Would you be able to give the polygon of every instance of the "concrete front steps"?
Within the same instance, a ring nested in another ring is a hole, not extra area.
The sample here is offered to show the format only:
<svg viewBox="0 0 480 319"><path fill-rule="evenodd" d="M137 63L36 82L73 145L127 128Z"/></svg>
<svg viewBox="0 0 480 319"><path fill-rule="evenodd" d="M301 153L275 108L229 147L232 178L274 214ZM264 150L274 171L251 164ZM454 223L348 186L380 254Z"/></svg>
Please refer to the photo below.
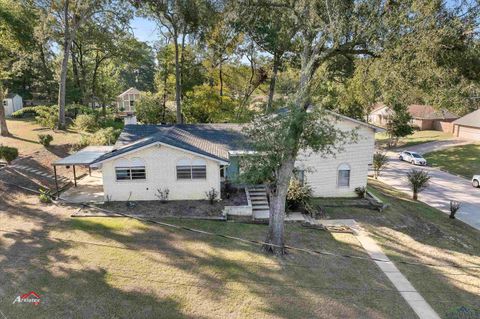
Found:
<svg viewBox="0 0 480 319"><path fill-rule="evenodd" d="M263 185L256 185L247 188L247 196L250 198L252 207L253 219L256 220L269 219L270 209L268 201L266 187Z"/></svg>

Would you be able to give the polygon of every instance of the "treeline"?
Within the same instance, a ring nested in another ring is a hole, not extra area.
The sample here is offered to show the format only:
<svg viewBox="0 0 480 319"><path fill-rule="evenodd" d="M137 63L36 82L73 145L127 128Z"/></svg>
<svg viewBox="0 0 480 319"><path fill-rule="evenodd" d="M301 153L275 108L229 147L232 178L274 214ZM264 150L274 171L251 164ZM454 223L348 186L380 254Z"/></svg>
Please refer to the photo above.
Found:
<svg viewBox="0 0 480 319"><path fill-rule="evenodd" d="M25 98L58 105L58 128L65 127L65 105L72 103L108 107L119 93L131 86L149 92L144 101L144 121L207 122L248 122L256 113L269 112L286 105L299 86L302 44L298 36L298 24L288 9L289 1L274 1L266 6L264 1L167 0L125 1L111 0L59 1L47 0L25 1L0 0L0 95L15 91ZM405 14L374 27L383 38L367 49L358 44L330 58L325 58L315 70L313 85L309 90L312 102L356 118L364 119L375 102L406 105L414 103L430 104L438 108L446 108L461 115L478 107L480 102L480 51L478 33L478 13L475 7L462 4L448 6L441 1L405 1L390 5L400 7ZM152 45L135 39L129 24L135 15L154 20L158 26L158 40ZM354 1L344 1L345 8L354 5ZM305 1L306 6L314 5L315 1Z"/></svg>

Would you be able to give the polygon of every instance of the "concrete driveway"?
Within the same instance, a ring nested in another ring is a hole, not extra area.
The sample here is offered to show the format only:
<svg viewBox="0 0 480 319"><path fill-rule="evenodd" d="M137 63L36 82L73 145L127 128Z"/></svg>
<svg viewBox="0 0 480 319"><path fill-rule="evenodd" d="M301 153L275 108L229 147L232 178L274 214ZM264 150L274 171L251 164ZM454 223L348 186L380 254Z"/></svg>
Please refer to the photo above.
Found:
<svg viewBox="0 0 480 319"><path fill-rule="evenodd" d="M430 152L442 150L444 149L473 143L474 141L465 140L457 139L449 139L447 140L443 140L424 143L404 148L399 148L398 152L405 150L409 150L421 154L425 154Z"/></svg>
<svg viewBox="0 0 480 319"><path fill-rule="evenodd" d="M449 214L449 206L450 200L455 200L463 203L460 209L457 213L456 218L480 230L480 189L473 188L469 180L439 170L439 169L428 167L418 167L406 162L403 162L398 159L398 152L391 152L387 153L390 159L388 166L380 174L379 180L397 189L411 194L406 177L406 173L413 168L421 168L427 170L431 176L429 187L419 194L419 200L424 202L433 207L437 208ZM416 151L420 149L426 149L425 145L421 146L408 148L409 150ZM436 147L434 145L429 147Z"/></svg>

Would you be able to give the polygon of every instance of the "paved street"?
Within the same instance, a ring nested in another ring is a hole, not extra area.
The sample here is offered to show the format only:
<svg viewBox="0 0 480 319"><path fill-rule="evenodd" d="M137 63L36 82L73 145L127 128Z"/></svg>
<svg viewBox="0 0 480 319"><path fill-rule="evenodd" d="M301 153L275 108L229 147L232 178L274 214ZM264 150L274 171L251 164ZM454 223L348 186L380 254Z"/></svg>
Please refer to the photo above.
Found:
<svg viewBox="0 0 480 319"><path fill-rule="evenodd" d="M452 147L459 146L472 143L472 141L453 138L452 139L436 141L424 143L409 147L405 148L401 148L400 150L408 150L416 152L420 154L425 154L430 152L437 151Z"/></svg>
<svg viewBox="0 0 480 319"><path fill-rule="evenodd" d="M429 167L421 167L429 172L432 177L428 188L419 194L419 200L424 202L445 212L449 212L449 204L450 200L455 200L461 202L462 206L457 214L457 218L474 227L480 230L480 189L476 189L472 187L470 181L442 171L438 169ZM406 162L401 162L398 158L398 152L389 152L390 161L388 166L385 170L381 172L380 180L400 190L412 194L405 176L407 171L416 166ZM409 150L422 152L427 148L425 146L410 147ZM429 148L438 146L439 145L432 144Z"/></svg>

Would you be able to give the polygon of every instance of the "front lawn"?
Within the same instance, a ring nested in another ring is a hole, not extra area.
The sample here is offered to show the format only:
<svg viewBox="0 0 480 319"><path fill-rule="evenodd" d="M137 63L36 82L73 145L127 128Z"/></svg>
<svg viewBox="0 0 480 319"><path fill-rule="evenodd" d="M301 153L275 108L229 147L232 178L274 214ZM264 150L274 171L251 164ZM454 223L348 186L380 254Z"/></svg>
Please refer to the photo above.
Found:
<svg viewBox="0 0 480 319"><path fill-rule="evenodd" d="M7 318L262 318L414 318L415 315L383 273L371 261L331 256L315 256L292 251L282 260L263 254L260 247L232 240L144 223L126 218L73 218L69 216L79 208L39 204L37 198L14 190L2 189L0 184L0 270L0 309ZM286 228L287 242L292 245L347 254L368 256L352 234L333 234L323 231L304 228L298 224L288 224ZM265 225L171 219L170 223L251 239L263 240L267 230ZM41 297L40 305L12 304L16 296L35 290Z"/></svg>
<svg viewBox="0 0 480 319"><path fill-rule="evenodd" d="M423 131L416 131L411 135L399 139L397 147L408 147L419 144L436 141L449 139L453 137L452 134L439 131L429 130ZM388 139L387 133L383 132L381 133L377 133L375 137L376 139L376 144L380 147L387 147Z"/></svg>
<svg viewBox="0 0 480 319"><path fill-rule="evenodd" d="M473 175L480 174L480 144L468 144L466 145L458 146L447 149L425 154L424 156L431 165L455 174L460 175L468 179L471 179Z"/></svg>
<svg viewBox="0 0 480 319"><path fill-rule="evenodd" d="M327 213L330 218L353 218L371 233L389 257L442 318L459 318L460 314L454 313L461 307L465 307L476 314L480 314L480 232L460 221L448 219L448 215L420 202L414 202L405 195L380 182L371 180L368 188L391 206L382 212L356 207L327 207ZM463 269L452 267L434 267L423 265L409 265L398 262L403 261L448 265L457 265L471 267ZM325 204L325 200L320 200L320 204Z"/></svg>

